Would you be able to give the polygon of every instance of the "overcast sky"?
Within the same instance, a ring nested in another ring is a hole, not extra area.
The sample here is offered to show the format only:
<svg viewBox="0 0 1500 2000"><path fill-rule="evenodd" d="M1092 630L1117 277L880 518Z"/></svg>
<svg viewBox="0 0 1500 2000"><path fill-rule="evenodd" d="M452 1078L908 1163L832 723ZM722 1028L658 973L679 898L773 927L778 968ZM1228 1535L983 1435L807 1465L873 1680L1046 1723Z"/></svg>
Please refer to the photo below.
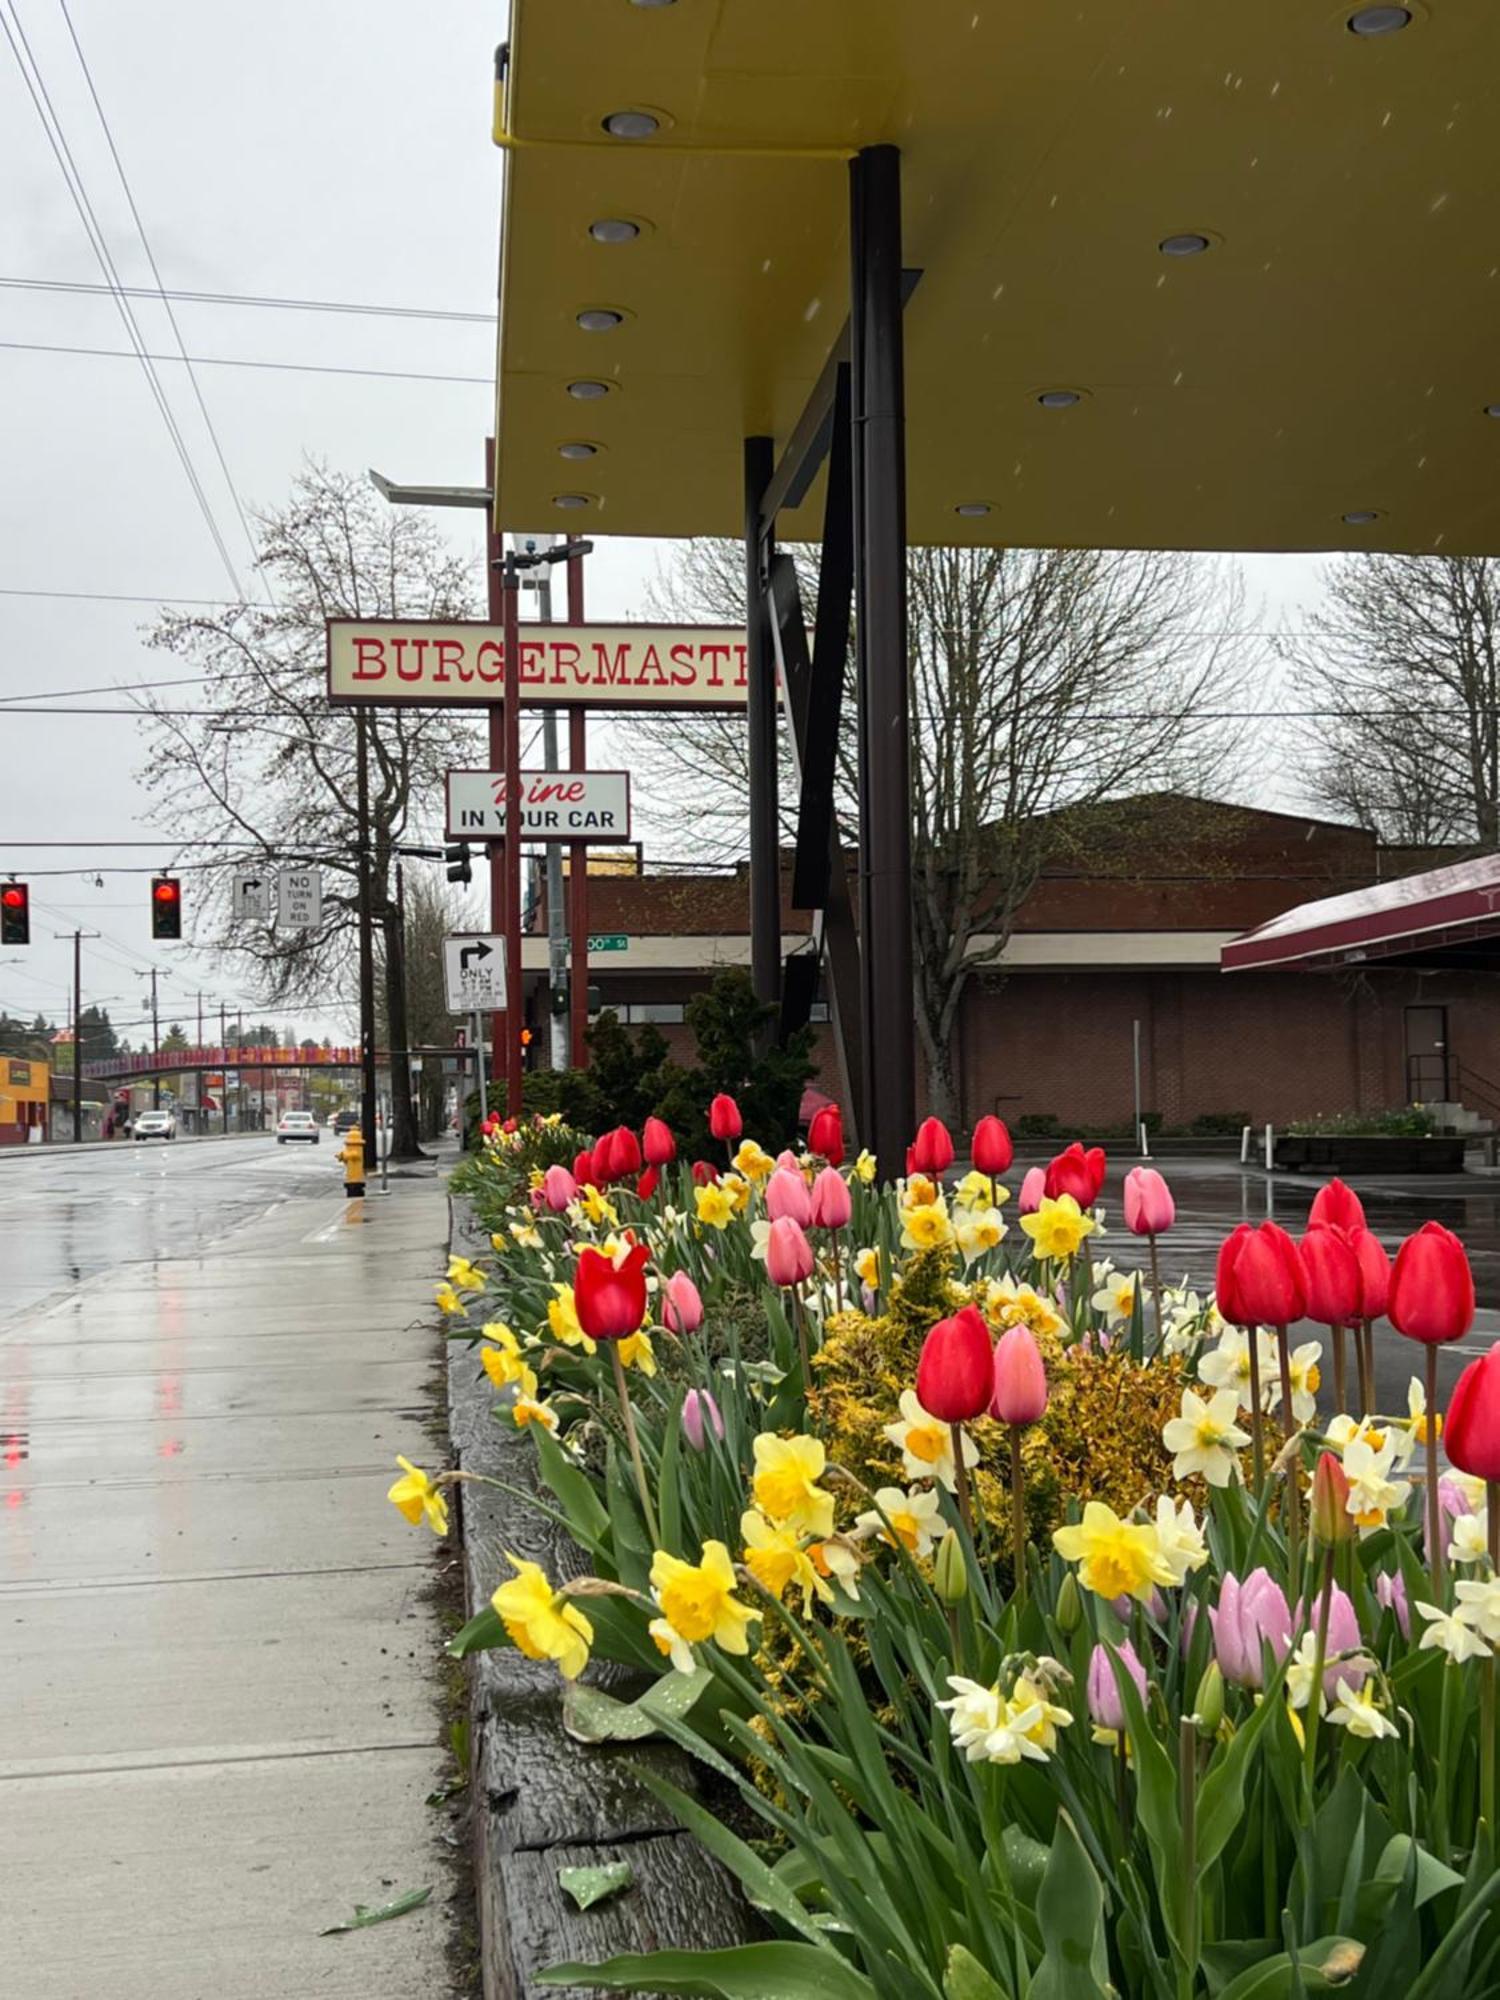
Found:
<svg viewBox="0 0 1500 2000"><path fill-rule="evenodd" d="M0 0L0 20L23 33L124 285L152 286L152 274L67 26L70 17L166 288L481 315L493 311L501 164L489 138L493 44L503 36L503 11L464 0L218 0L31 0ZM131 683L172 670L140 641L156 603L228 596L234 587L137 360L54 351L126 347L126 331L110 297L28 287L101 284L101 271L8 39L0 33L0 399L5 471L0 492L0 697ZM249 554L238 510L277 505L305 455L416 481L478 483L491 404L493 330L483 322L181 302L173 307L190 356L287 367L203 365L196 372L215 435L209 434L180 361L158 370L232 566L249 587ZM137 726L121 717L6 716L1 708L0 867L32 881L32 948L0 954L0 1008L64 1018L72 949L51 936L79 925L105 934L85 947L85 999L107 1003L117 1021L139 1020L143 966L167 971L162 1014L193 1030L200 985L211 1005L252 998L226 982L222 962L149 942L147 873L168 850L107 851L100 843L150 837L141 816L149 778ZM657 552L647 543L605 540L589 568L590 615L638 616ZM1298 617L1317 593L1316 563L1263 557L1245 565L1258 624ZM175 354L174 332L160 303L132 301L150 352ZM477 515L434 516L466 547L477 535ZM382 370L473 379L432 381L315 370ZM345 1033L348 1018L332 1011L302 1025ZM76 843L60 851L17 845L43 839Z"/></svg>

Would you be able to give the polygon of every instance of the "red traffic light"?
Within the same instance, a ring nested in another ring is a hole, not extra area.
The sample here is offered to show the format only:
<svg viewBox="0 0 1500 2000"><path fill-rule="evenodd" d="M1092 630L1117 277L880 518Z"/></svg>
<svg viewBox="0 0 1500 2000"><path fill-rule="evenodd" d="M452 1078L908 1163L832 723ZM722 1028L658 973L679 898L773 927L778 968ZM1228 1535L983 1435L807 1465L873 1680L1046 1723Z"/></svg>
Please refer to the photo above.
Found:
<svg viewBox="0 0 1500 2000"><path fill-rule="evenodd" d="M0 886L0 942L9 945L29 945L29 888L27 884L12 881Z"/></svg>
<svg viewBox="0 0 1500 2000"><path fill-rule="evenodd" d="M28 899L26 890L19 885L9 884L0 893L0 900L6 908L18 909L26 907Z"/></svg>
<svg viewBox="0 0 1500 2000"><path fill-rule="evenodd" d="M181 887L178 878L160 877L152 882L152 937L157 940L175 940L181 938Z"/></svg>
<svg viewBox="0 0 1500 2000"><path fill-rule="evenodd" d="M180 899L180 886L175 880L160 880L154 886L153 894L158 903L174 903Z"/></svg>

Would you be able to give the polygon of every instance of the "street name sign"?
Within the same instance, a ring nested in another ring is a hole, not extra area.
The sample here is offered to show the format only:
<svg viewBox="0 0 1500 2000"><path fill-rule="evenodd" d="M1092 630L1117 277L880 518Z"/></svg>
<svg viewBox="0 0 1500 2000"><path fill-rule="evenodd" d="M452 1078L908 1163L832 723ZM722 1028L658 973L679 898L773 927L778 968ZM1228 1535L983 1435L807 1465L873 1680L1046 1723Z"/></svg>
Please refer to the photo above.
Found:
<svg viewBox="0 0 1500 2000"><path fill-rule="evenodd" d="M278 897L276 919L279 928L316 929L321 921L321 871L316 867L282 867L278 875Z"/></svg>
<svg viewBox="0 0 1500 2000"><path fill-rule="evenodd" d="M629 775L619 771L545 772L521 773L522 834L527 840L550 841L586 840L593 844L620 843L630 840ZM447 840L500 839L507 835L505 774L470 770L450 770L447 774Z"/></svg>
<svg viewBox="0 0 1500 2000"><path fill-rule="evenodd" d="M265 922L270 914L272 872L268 870L247 870L234 873L232 892L232 912L236 921Z"/></svg>
<svg viewBox="0 0 1500 2000"><path fill-rule="evenodd" d="M587 937L587 950L590 956L606 953L628 951L630 940L628 934L597 934Z"/></svg>
<svg viewBox="0 0 1500 2000"><path fill-rule="evenodd" d="M747 636L743 627L528 623L520 628L519 681L524 704L584 706L603 710L744 708L746 702ZM326 623L328 699L335 705L367 703L402 705L494 704L502 699L506 675L503 626L476 621L463 622L332 619Z"/></svg>
<svg viewBox="0 0 1500 2000"><path fill-rule="evenodd" d="M505 973L505 939L496 935L452 935L445 938L443 951L446 999L449 1012L456 1015L500 1011L506 1008Z"/></svg>

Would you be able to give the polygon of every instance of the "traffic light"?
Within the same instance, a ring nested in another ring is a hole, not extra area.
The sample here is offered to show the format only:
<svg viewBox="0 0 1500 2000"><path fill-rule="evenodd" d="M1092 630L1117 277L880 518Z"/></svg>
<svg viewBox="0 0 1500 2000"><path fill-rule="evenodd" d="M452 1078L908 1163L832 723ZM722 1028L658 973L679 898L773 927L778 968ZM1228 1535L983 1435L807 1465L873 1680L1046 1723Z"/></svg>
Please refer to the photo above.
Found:
<svg viewBox="0 0 1500 2000"><path fill-rule="evenodd" d="M179 940L182 934L181 884L178 878L163 876L152 879L152 935L154 940Z"/></svg>
<svg viewBox="0 0 1500 2000"><path fill-rule="evenodd" d="M0 945L27 945L30 941L29 916L29 885L12 880L0 887Z"/></svg>
<svg viewBox="0 0 1500 2000"><path fill-rule="evenodd" d="M446 875L448 881L469 885L472 880L471 850L467 841L444 847L444 858L448 865Z"/></svg>

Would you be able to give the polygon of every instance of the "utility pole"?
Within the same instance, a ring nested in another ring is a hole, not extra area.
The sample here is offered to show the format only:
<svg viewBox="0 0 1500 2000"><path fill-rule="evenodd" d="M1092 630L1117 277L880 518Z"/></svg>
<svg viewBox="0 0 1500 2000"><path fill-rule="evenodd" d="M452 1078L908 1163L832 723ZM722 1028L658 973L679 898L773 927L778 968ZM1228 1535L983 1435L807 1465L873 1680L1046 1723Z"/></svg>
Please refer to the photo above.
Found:
<svg viewBox="0 0 1500 2000"><path fill-rule="evenodd" d="M367 1147L378 1147L375 1033L375 989L370 837L369 759L366 711L356 708L357 783L359 978L361 1063L361 1130Z"/></svg>
<svg viewBox="0 0 1500 2000"><path fill-rule="evenodd" d="M81 943L84 938L97 938L100 933L88 933L76 928L72 934L73 948L73 983L72 1006L73 1048L73 1084L72 1097L73 1143L80 1143L82 1138L82 1085L83 1047L81 1023ZM66 939L67 933L53 933L56 939Z"/></svg>
<svg viewBox="0 0 1500 2000"><path fill-rule="evenodd" d="M160 1047L158 1004L158 972L154 966L150 969L151 989L151 1010L153 1033L153 1058L157 1068L153 1074L153 1108L160 1108L160 1077L159 1073Z"/></svg>
<svg viewBox="0 0 1500 2000"><path fill-rule="evenodd" d="M570 1005L571 1022L570 1053L573 1064L579 1068L587 1067L588 987L588 887L587 840L571 843L569 917L571 936ZM570 536L567 566L567 599L568 623L576 625L584 621L584 546ZM570 713L570 768L577 773L587 769L586 710L575 704Z"/></svg>
<svg viewBox="0 0 1500 2000"><path fill-rule="evenodd" d="M221 1136L227 1137L228 1119L227 1007L222 1001L219 1008L221 1037L220 1044L221 1063L220 1067L221 1081Z"/></svg>
<svg viewBox="0 0 1500 2000"><path fill-rule="evenodd" d="M562 844L554 840L546 843L546 889L548 916L549 966L550 1066L554 1072L569 1068L569 1015L557 1004L566 987L568 939ZM543 712L544 766L549 771L560 770L558 710L550 706ZM550 567L543 567L538 577L538 609L541 622L550 623L553 617Z"/></svg>

